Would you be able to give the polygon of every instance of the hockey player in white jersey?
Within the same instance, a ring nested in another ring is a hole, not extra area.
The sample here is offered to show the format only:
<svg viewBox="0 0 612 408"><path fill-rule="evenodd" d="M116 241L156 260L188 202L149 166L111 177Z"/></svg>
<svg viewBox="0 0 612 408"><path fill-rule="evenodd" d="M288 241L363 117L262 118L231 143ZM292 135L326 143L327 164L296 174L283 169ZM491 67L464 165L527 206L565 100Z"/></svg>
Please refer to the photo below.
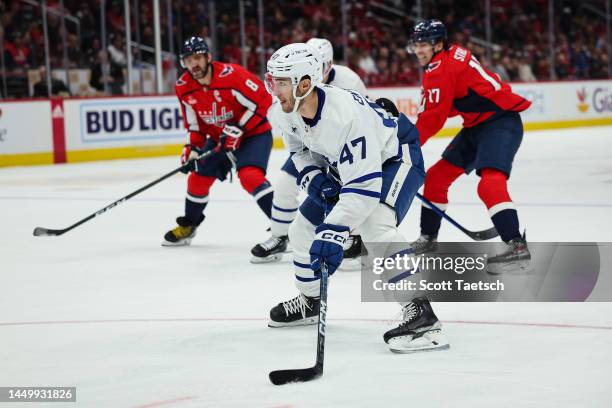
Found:
<svg viewBox="0 0 612 408"><path fill-rule="evenodd" d="M271 221L271 237L267 240L254 246L252 250L252 263L258 263L274 262L282 259L282 254L287 250L289 226L295 217L299 206L299 190L296 180L299 175L291 159L289 157L282 167L279 177L275 182L275 192L273 198L273 203ZM307 44L318 50L322 58L323 83L346 89L356 90L364 96L366 93L366 87L357 73L347 67L333 63L334 56L332 45L329 40L320 38L313 38L308 40ZM350 236L345 247L345 258L355 258L359 256L361 251L361 241L359 236ZM275 132L277 127L275 123L274 110L270 109L268 116Z"/></svg>
<svg viewBox="0 0 612 408"><path fill-rule="evenodd" d="M333 46L329 40L321 38L313 38L307 41L307 44L316 49L320 54L323 60L323 83L349 90L355 90L363 95L367 94L365 85L357 73L345 66L333 63L334 56Z"/></svg>
<svg viewBox="0 0 612 408"><path fill-rule="evenodd" d="M395 249L401 243L402 252L411 250L410 246L397 229L424 179L424 167L415 126L403 115L394 118L378 105L370 101L357 91L342 89L322 83L322 67L318 51L304 43L295 43L283 47L273 54L267 64L266 89L280 100L273 108L278 119L277 124L292 155L292 160L299 173L298 183L307 195L289 229L289 236L293 249L296 285L300 293L296 298L277 304L270 312L270 327L296 326L316 323L318 318L320 274L321 264L325 264L331 276L343 260L343 244L351 232L359 232L365 242L392 242ZM409 352L449 347L443 338L439 322L426 298L416 298L403 306L404 321L397 327L384 334L384 340L394 352Z"/></svg>

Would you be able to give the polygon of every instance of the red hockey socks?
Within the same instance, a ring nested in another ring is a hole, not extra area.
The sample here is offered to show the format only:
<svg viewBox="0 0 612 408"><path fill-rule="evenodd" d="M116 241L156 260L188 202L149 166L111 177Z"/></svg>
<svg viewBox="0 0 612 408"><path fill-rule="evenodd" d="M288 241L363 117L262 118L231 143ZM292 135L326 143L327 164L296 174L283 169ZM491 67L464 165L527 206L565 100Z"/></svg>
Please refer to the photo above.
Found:
<svg viewBox="0 0 612 408"><path fill-rule="evenodd" d="M261 168L253 166L246 166L237 171L242 187L254 197L258 205L268 218L270 218L271 214L273 194L273 188L270 183L266 180L264 172Z"/></svg>
<svg viewBox="0 0 612 408"><path fill-rule="evenodd" d="M424 192L424 197L441 209L446 210L448 203L448 191L451 184L460 176L464 174L464 170L460 167L454 165L443 159L442 159L429 168L425 179ZM441 222L441 217L423 203L421 211L421 234L426 235L437 236Z"/></svg>
<svg viewBox="0 0 612 408"><path fill-rule="evenodd" d="M209 200L209 192L210 188L215 181L215 177L203 176L193 172L189 174L187 184L188 184L186 200L185 201L185 215L193 225L199 225L204 218L203 213L206 206Z"/></svg>
<svg viewBox="0 0 612 408"><path fill-rule="evenodd" d="M492 221L503 241L507 242L512 239L520 237L519 224L517 212L507 190L507 178L506 174L496 169L487 168L480 171L481 179L478 185L478 195L486 206Z"/></svg>

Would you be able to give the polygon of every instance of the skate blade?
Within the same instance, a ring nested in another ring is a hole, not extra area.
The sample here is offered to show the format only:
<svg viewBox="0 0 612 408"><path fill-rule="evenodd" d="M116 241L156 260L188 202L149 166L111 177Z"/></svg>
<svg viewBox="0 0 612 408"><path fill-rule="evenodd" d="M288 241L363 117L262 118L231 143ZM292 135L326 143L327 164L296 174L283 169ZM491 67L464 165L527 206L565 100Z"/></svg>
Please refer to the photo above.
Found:
<svg viewBox="0 0 612 408"><path fill-rule="evenodd" d="M449 343L442 332L441 326L438 321L432 328L425 331L416 336L410 336L408 335L395 337L389 341L389 350L395 353L404 354L413 353L423 351L431 351L442 350L450 348Z"/></svg>
<svg viewBox="0 0 612 408"><path fill-rule="evenodd" d="M396 354L410 354L420 352L428 352L445 350L450 349L450 344L444 344L442 345L432 345L431 347L427 347L410 349L396 349L390 348L390 351Z"/></svg>
<svg viewBox="0 0 612 408"><path fill-rule="evenodd" d="M191 244L192 238L188 238L174 243L166 240L162 241L161 245L167 247L173 247L188 246Z"/></svg>
<svg viewBox="0 0 612 408"><path fill-rule="evenodd" d="M281 260L283 256L282 253L276 253L278 254L273 254L266 257L257 257L253 256L250 261L251 263L256 264L261 264L277 262Z"/></svg>
<svg viewBox="0 0 612 408"><path fill-rule="evenodd" d="M499 263L487 264L487 273L493 275L508 275L513 276L528 275L533 273L534 269L529 259L525 261L523 261L508 263Z"/></svg>
<svg viewBox="0 0 612 408"><path fill-rule="evenodd" d="M304 326L318 324L318 314L317 316L308 318L286 323L278 322L277 322L270 320L268 323L268 327L272 328L293 327L300 326Z"/></svg>

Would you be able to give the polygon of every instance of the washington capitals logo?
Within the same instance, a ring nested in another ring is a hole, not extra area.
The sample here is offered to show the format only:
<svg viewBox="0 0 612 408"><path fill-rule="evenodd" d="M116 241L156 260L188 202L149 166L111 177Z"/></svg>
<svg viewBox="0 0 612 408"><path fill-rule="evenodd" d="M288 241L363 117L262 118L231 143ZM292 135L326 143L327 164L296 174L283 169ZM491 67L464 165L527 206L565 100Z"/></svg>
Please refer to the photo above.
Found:
<svg viewBox="0 0 612 408"><path fill-rule="evenodd" d="M588 95L588 94L583 86L582 89L576 91L576 92L579 102L577 106L579 111L583 113L587 112L589 108L589 106L585 101Z"/></svg>
<svg viewBox="0 0 612 408"><path fill-rule="evenodd" d="M219 114L217 111L217 103L213 101L211 111L198 111L199 116L201 117L206 124L212 125L216 125L222 127L225 122L226 122L234 116L232 111L227 112L225 106L221 107L221 111Z"/></svg>
<svg viewBox="0 0 612 408"><path fill-rule="evenodd" d="M426 71L427 72L431 72L439 67L441 63L441 61L437 61L432 63L431 63L427 66Z"/></svg>
<svg viewBox="0 0 612 408"><path fill-rule="evenodd" d="M222 71L219 75L219 77L224 77L229 75L233 72L233 68L229 65L224 65L224 67Z"/></svg>

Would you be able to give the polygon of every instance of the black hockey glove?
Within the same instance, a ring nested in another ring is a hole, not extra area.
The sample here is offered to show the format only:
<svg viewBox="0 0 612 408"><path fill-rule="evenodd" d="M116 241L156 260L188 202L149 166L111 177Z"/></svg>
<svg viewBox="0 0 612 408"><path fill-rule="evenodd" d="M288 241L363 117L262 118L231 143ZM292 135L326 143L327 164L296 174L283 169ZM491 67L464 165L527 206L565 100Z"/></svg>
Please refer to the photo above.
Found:
<svg viewBox="0 0 612 408"><path fill-rule="evenodd" d="M390 100L386 98L379 98L374 102L377 104L387 111L389 113L394 117L399 117L399 112L397 108L394 103Z"/></svg>

